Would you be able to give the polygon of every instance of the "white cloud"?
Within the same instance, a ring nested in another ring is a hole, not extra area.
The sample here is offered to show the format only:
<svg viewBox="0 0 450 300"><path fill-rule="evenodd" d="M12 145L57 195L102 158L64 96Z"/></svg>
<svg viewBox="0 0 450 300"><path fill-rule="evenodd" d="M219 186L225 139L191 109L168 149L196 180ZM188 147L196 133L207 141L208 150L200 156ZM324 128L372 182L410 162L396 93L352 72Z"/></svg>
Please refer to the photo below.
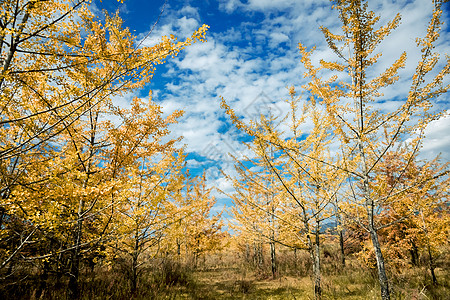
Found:
<svg viewBox="0 0 450 300"><path fill-rule="evenodd" d="M425 137L422 149L419 157L427 159L432 159L440 154L443 161L450 161L450 140L449 136L450 126L450 110L443 116L439 119L431 122L427 127L425 131Z"/></svg>
<svg viewBox="0 0 450 300"><path fill-rule="evenodd" d="M167 85L173 95L166 97L169 106L182 105L188 114L179 126L184 129L177 131L186 137L185 141L189 150L198 151L204 143L205 139L214 136L214 131L221 125L215 118L224 114L220 110L217 95L222 95L238 113L245 116L246 108L252 105L262 91L272 100L281 100L287 96L285 86L293 84L297 85L303 81L300 77L303 72L295 49L296 43L300 39L309 46L317 45L317 49L313 57L315 64L321 59L335 60L336 56L327 46L318 26L323 23L335 30L339 24L336 13L330 16L330 5L328 1L302 2L286 0L288 1L250 1L246 4L236 1L221 2L220 6L229 10L239 7L246 10L288 10L284 15L268 15L261 24L243 24L224 33L210 35L206 44L197 44L186 49L184 55L176 60L172 70L174 74L188 70L190 75L183 76L183 82L177 85ZM411 61L416 60L418 55L414 43L414 38L418 32L423 32L426 25L424 21L430 15L431 9L427 4L427 12L419 0L414 3L395 3L381 1L374 4L384 17L383 21L391 19L394 11L404 10L403 24L393 36L380 45L384 53L382 66L392 62L400 55L402 48L412 53ZM375 106L394 109L399 103L388 100L408 93L406 89L399 89L397 86L384 90L386 102ZM288 41L292 43L288 48L261 56L255 55L261 50L257 47L274 48ZM231 46L229 42L241 37L244 41L249 34L255 36L250 36L249 45L242 48ZM409 78L413 66L404 70ZM385 67L374 68L374 73L380 73ZM209 124L208 129L202 128L203 124ZM192 127L187 123L198 124ZM400 40L401 48L396 42Z"/></svg>
<svg viewBox="0 0 450 300"><path fill-rule="evenodd" d="M179 14L185 16L189 16L197 20L200 20L200 15L197 8L193 7L189 5L185 5L179 12Z"/></svg>
<svg viewBox="0 0 450 300"><path fill-rule="evenodd" d="M274 33L270 33L270 47L273 48L277 47L278 45L289 41L289 37L286 34L278 32L272 32Z"/></svg>
<svg viewBox="0 0 450 300"><path fill-rule="evenodd" d="M200 27L200 17L198 11L198 9L190 6L184 6L181 10L177 11L170 10L170 6L164 10L170 14L160 20L153 29L153 24L150 25L149 31L138 34L138 44L145 46L152 46L160 42L162 36L168 36L171 34L175 35L180 41L192 35L192 33Z"/></svg>
<svg viewBox="0 0 450 300"><path fill-rule="evenodd" d="M232 13L233 12L237 9L243 5L239 0L222 0L220 1L219 2L219 9L228 13Z"/></svg>
<svg viewBox="0 0 450 300"><path fill-rule="evenodd" d="M253 117L249 111L261 104L259 97L262 93L282 111L287 111L288 107L282 100L288 97L286 86L295 85L299 92L301 84L306 83L296 46L300 41L308 47L318 46L312 60L316 63L321 59L333 61L339 59L328 47L319 26L328 26L332 32L339 32L340 23L336 11L331 11L331 3L327 0L314 1L274 0L219 1L219 9L230 14L237 13L251 14L255 12L263 12L265 17L258 24L247 21L221 32L208 32L208 43L199 43L186 48L177 59L168 60L166 78L177 77L176 81L168 83L165 87L154 91L166 114L182 108L185 112L178 125L171 126L173 136L185 136L183 143L187 143L187 151L206 156L205 151L215 148L221 158L217 160L217 165L208 172L208 184L231 192L232 186L224 180L217 167L224 169L227 173L235 174L232 165L223 155L229 152L236 154L248 154L248 150L241 144L237 142L240 136L239 132L224 121L227 117L219 106L220 100L217 96L223 96L231 107L247 122ZM369 75L379 74L397 59L403 51L408 51L408 61L405 69L401 70L401 79L397 85L384 89L383 103L374 103L374 107L387 111L393 111L408 94L410 80L420 54L415 45L415 38L425 33L427 22L431 15L431 2L423 0L405 1L370 0L369 4L382 16L380 24L384 24L395 16L395 12L402 11L402 24L379 47L383 54L379 64L374 67ZM160 36L175 33L181 39L191 35L201 24L199 11L192 3L177 11L165 10L168 14L145 44L155 44ZM444 159L449 160L450 138L450 116L431 123L428 127L421 156L428 157L441 152ZM448 52L450 40L447 32L443 32L441 42L437 49L441 53ZM189 160L188 164L192 167L202 165L198 160ZM301 127L306 132L311 129L311 121ZM449 101L443 101L440 108L449 109ZM221 205L227 201L224 197L216 194Z"/></svg>

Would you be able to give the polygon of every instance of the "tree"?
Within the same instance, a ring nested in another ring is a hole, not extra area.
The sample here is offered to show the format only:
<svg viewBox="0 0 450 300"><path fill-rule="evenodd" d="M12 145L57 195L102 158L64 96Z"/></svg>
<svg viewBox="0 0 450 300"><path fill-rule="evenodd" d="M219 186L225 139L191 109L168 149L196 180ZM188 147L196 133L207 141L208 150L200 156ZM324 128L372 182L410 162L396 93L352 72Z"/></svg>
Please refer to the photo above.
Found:
<svg viewBox="0 0 450 300"><path fill-rule="evenodd" d="M129 167L141 163L133 154L142 141L137 141L119 155L111 145L113 129L121 124L108 124L107 119L115 115L116 121L121 119L121 110L115 107L112 98L140 88L150 81L156 66L170 56L175 56L185 47L197 41L203 41L208 26L203 26L185 41L178 42L174 36L163 37L161 42L151 47L142 47L127 28L122 28L122 21L118 15L105 15L104 20L97 18L89 8L89 1L82 0L73 2L62 0L43 1L36 0L2 1L0 20L1 67L0 82L0 108L2 115L0 126L1 218L7 236L13 236L20 243L9 243L11 247L2 253L0 268L7 267L29 245L57 232L61 242L59 250L41 254L28 259L41 259L63 253L72 252L69 291L72 298L77 298L79 294L77 283L81 253L90 249L105 237L117 208L121 204L118 196ZM154 132L160 130L161 112L150 105L147 109L151 116L147 123L139 125ZM13 223L8 221L12 216L25 226L18 232L12 227ZM68 233L74 233L70 239Z"/></svg>
<svg viewBox="0 0 450 300"><path fill-rule="evenodd" d="M171 183L177 180L179 170L185 157L173 147L178 138L162 142L169 132L167 128L170 123L176 122L177 117L181 115L182 111L176 111L171 115L164 119L160 107L152 102L151 97L148 103L144 103L141 99L134 98L131 109L121 109L121 115L124 123L121 127L110 129L108 140L114 145L110 150L110 154L112 163L108 169L115 181L120 183L118 196L116 196L118 216L114 216L113 228L116 241L108 244L129 260L129 276L131 283L131 292L135 293L137 289L138 278L144 263L142 255L159 242L166 228L176 221L180 216L167 213L171 206L169 194L172 187Z"/></svg>
<svg viewBox="0 0 450 300"><path fill-rule="evenodd" d="M237 220L244 220L251 226L256 226L253 220L257 219L261 220L261 212L266 213L272 221L277 221L277 235L265 235L270 240L297 249L305 249L309 252L313 268L315 298L319 299L322 293L321 282L321 266L320 257L322 225L331 215L331 204L336 198L344 177L333 165L339 158L332 158L327 148L333 141L330 130L330 122L322 111L312 102L299 109L298 105L301 98L296 96L295 90L292 86L289 90L290 97L289 104L291 109L289 113L281 118L281 122L286 122L285 127L289 128L289 132L282 132L276 129L276 123L273 119L262 116L260 124L248 126L238 119L234 112L223 100L221 105L237 127L252 136L254 146L250 148L254 151L256 159L268 174L270 184L260 179L242 163L238 162L237 170L241 178L233 180L234 187L237 191L237 195L231 195L239 210L235 212ZM266 210L265 206L257 200L258 191L266 191L281 190L275 203L275 209ZM309 119L313 125L313 129L305 139L299 125ZM263 233L259 226L252 229Z"/></svg>
<svg viewBox="0 0 450 300"><path fill-rule="evenodd" d="M323 105L334 131L339 137L344 160L342 164L334 167L347 172L350 194L353 204L360 208L359 217L354 220L369 233L375 254L382 299L390 299L390 293L384 258L379 240L378 231L396 222L385 224L378 223L378 211L382 206L399 192L398 188L391 189L385 197L378 197L374 192L377 188L374 179L378 165L382 163L388 152L408 137L412 139L410 146L412 150L407 156L404 170L408 167L421 145L424 129L428 123L443 114L431 112L431 100L446 92L449 86L444 84L444 77L449 74L450 60L448 56L443 66L439 63L439 54L433 50L440 31L441 1L434 1L434 11L425 37L416 40L422 52L422 59L418 62L409 92L395 111L387 112L369 105L383 95L381 89L398 81L398 71L405 65L406 57L405 52L389 67L380 75L372 77L369 69L379 60L381 53L375 53L377 47L400 23L400 14L385 26L375 28L380 18L373 12L368 10L368 3L360 0L336 1L335 8L339 13L342 24L342 34L334 34L324 27L322 29L329 46L337 55L339 62L326 62L321 59L319 67L314 67L311 58L313 50L309 51L300 43L299 47L302 56L301 60L306 69L305 77L310 80L304 87L316 101ZM341 75L324 80L320 76L324 69ZM401 171L395 181L399 181L405 172ZM410 182L409 187L417 186L418 182Z"/></svg>
<svg viewBox="0 0 450 300"><path fill-rule="evenodd" d="M396 196L385 202L380 219L381 224L395 223L393 225L380 231L380 236L384 239L391 261L397 257L404 260L405 256L410 254L413 265L417 265L420 249L427 253L433 284L438 283L434 270L435 266L433 254L439 252L439 246L445 244L448 234L448 227L449 217L447 212L448 198L448 189L450 181L448 174L448 163L442 165L437 158L431 161L421 161L414 157L411 161L407 161L409 152L407 148L402 148L394 152L388 152L385 159L378 167L378 174L376 178L378 188L377 192L380 197L385 197L388 191L393 189L397 190ZM400 171L404 174L399 177Z"/></svg>
<svg viewBox="0 0 450 300"><path fill-rule="evenodd" d="M174 215L178 217L166 229L164 233L165 239L162 243L162 249L167 253L174 253L180 259L183 251L185 263L192 260L194 267L197 267L199 256L222 249L221 239L225 236L222 231L223 223L221 219L223 210L215 214L212 214L213 207L216 203L215 199L211 194L212 188L207 188L205 174L200 176L192 177L187 169L184 175L178 177L179 182L175 184L172 190L172 208L167 214Z"/></svg>
<svg viewBox="0 0 450 300"><path fill-rule="evenodd" d="M235 229L241 231L253 240L255 251L255 265L261 268L263 264L262 243L268 243L270 248L270 260L272 277L276 278L278 274L278 269L276 255L276 241L280 242L279 231L280 224L277 215L279 214L280 202L284 195L280 190L281 187L265 158L267 158L275 165L280 166L278 162L275 162L275 152L274 147L260 139L255 139L250 143L246 143L247 148L251 151L251 157L244 157L244 163L235 158L235 169L239 175L234 179L225 174L226 178L231 181L235 189L236 193L227 196L233 199L232 214L236 221ZM259 124L255 124L259 131L264 132L266 126ZM269 116L269 120L262 119L261 121L273 124L275 118Z"/></svg>

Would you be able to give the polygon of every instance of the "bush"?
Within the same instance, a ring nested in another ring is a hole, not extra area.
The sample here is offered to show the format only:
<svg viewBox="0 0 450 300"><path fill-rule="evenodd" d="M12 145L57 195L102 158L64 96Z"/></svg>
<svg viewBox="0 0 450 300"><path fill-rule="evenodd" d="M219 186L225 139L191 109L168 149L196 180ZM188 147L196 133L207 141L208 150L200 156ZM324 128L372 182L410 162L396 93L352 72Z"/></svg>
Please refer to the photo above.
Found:
<svg viewBox="0 0 450 300"><path fill-rule="evenodd" d="M183 266L178 262L173 261L168 259L164 259L158 269L154 272L153 276L153 280L155 284L159 287L185 286L188 286L193 283L192 271L185 266Z"/></svg>

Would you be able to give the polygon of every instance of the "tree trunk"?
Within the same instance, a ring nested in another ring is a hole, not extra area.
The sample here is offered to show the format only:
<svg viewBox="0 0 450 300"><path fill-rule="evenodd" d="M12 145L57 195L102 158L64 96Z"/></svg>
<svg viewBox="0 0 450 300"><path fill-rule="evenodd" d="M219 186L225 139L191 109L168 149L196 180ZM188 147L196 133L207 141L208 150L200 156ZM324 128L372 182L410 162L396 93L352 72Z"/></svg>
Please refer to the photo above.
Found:
<svg viewBox="0 0 450 300"><path fill-rule="evenodd" d="M277 276L277 267L276 256L276 252L275 243L273 242L270 243L271 261L271 266L272 276L274 280Z"/></svg>
<svg viewBox="0 0 450 300"><path fill-rule="evenodd" d="M341 263L342 267L345 267L345 256L344 241L344 237L343 230L339 230L339 241L340 245Z"/></svg>
<svg viewBox="0 0 450 300"><path fill-rule="evenodd" d="M251 262L251 255L250 250L250 246L247 242L246 246L245 257L246 262L250 264Z"/></svg>
<svg viewBox="0 0 450 300"><path fill-rule="evenodd" d="M259 269L263 269L264 263L262 244L260 243L256 243L255 241L254 246L254 259L255 267Z"/></svg>
<svg viewBox="0 0 450 300"><path fill-rule="evenodd" d="M384 262L384 258L381 251L381 247L378 239L378 235L375 229L371 226L369 228L371 238L375 253L376 257L379 280L381 292L381 298L384 300L389 300L390 296L389 285Z"/></svg>
<svg viewBox="0 0 450 300"><path fill-rule="evenodd" d="M136 233L135 239L135 243L133 251L132 259L131 274L131 291L133 295L134 295L137 289L137 279L138 275L137 270L138 265L139 249L139 226L136 230L135 235Z"/></svg>
<svg viewBox="0 0 450 300"><path fill-rule="evenodd" d="M294 269L297 270L297 248L294 248Z"/></svg>
<svg viewBox="0 0 450 300"><path fill-rule="evenodd" d="M78 281L79 275L80 253L80 248L83 222L81 213L83 210L84 203L82 199L80 202L75 238L74 248L72 252L71 264L69 276L70 276L68 286L68 299L78 299L80 295L79 290Z"/></svg>
<svg viewBox="0 0 450 300"><path fill-rule="evenodd" d="M309 248L310 259L311 259L313 271L314 287L314 299L318 300L321 299L321 292L322 294L321 285L320 262L320 255L319 232L317 227L314 235L315 237L315 241L313 245L313 243L310 234L307 235L307 239Z"/></svg>
<svg viewBox="0 0 450 300"><path fill-rule="evenodd" d="M418 248L414 242L415 241L411 241L411 249L409 250L411 255L411 262L413 266L417 266L418 265L419 257Z"/></svg>
<svg viewBox="0 0 450 300"><path fill-rule="evenodd" d="M78 282L79 274L80 254L80 250L82 230L83 223L82 214L84 207L84 201L80 200L78 213L78 217L76 230L75 235L74 248L72 252L71 265L69 275L70 276L68 286L68 299L78 299L80 295L79 290Z"/></svg>
<svg viewBox="0 0 450 300"><path fill-rule="evenodd" d="M180 261L181 253L181 243L180 239L177 238L176 240L177 246L177 256Z"/></svg>
<svg viewBox="0 0 450 300"><path fill-rule="evenodd" d="M432 254L430 245L428 243L427 247L429 258L429 266L432 278L433 284L438 284L437 279L435 273L435 269L434 260Z"/></svg>
<svg viewBox="0 0 450 300"><path fill-rule="evenodd" d="M74 249L72 253L72 262L70 272L70 277L68 287L68 299L78 299L80 296L78 281L79 277L80 251L83 225L83 219L85 216L84 208L85 206L85 201L82 197L79 202L77 217L77 225L76 229L75 238ZM91 131L89 142L89 147L88 158L85 163L79 154L78 156L79 160L79 164L83 167L86 174L86 178L83 184L83 189L87 188L90 177L90 173L92 165L92 159L94 155L95 149L96 125L99 114L98 112L94 114L92 110L89 110L89 114ZM91 105L90 101L88 105Z"/></svg>
<svg viewBox="0 0 450 300"><path fill-rule="evenodd" d="M192 249L192 258L193 268L196 269L197 269L198 252L197 251L198 247L196 249L195 247L193 251ZM198 243L196 244L198 245Z"/></svg>
<svg viewBox="0 0 450 300"><path fill-rule="evenodd" d="M38 299L46 297L45 296L45 292L47 288L47 284L49 269L50 271L50 266L49 262L45 261L44 260L43 272L40 276L39 281L39 286L35 296L37 300Z"/></svg>
<svg viewBox="0 0 450 300"><path fill-rule="evenodd" d="M263 249L263 245L264 244L260 243L259 242L258 249L259 265L260 269L263 269L264 267L264 260Z"/></svg>
<svg viewBox="0 0 450 300"><path fill-rule="evenodd" d="M381 251L381 247L378 238L378 234L375 226L374 217L375 203L370 194L369 177L368 169L365 154L364 148L361 139L359 139L358 142L359 153L361 154L362 160L363 165L362 166L364 173L362 185L362 190L364 199L365 207L367 213L368 221L368 230L371 237L372 242L376 258L377 264L377 268L380 286L381 294L381 298L384 300L390 300L390 295L388 279L386 274L386 270L383 256ZM361 115L361 124L360 129L363 133L363 124L362 122L363 118ZM362 109L362 104L360 104L360 109Z"/></svg>
<svg viewBox="0 0 450 300"><path fill-rule="evenodd" d="M137 260L135 255L133 255L132 263L131 282L131 293L134 295L137 289Z"/></svg>
<svg viewBox="0 0 450 300"><path fill-rule="evenodd" d="M315 235L315 241L313 253L314 257L313 263L314 283L314 291L315 299L321 299L322 292L321 285L321 280L320 259L320 248L319 231L320 229L317 224Z"/></svg>

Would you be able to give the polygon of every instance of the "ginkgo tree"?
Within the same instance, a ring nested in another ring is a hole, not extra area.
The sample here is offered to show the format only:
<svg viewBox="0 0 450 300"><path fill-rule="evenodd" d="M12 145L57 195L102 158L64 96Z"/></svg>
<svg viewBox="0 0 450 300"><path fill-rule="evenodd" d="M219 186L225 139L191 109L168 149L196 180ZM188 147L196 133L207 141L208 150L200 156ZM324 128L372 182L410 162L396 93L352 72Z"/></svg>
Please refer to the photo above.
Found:
<svg viewBox="0 0 450 300"><path fill-rule="evenodd" d="M397 82L399 70L405 66L407 56L405 52L379 75L372 75L372 69L383 53L376 51L377 47L400 23L401 18L399 14L389 23L378 28L377 22L381 19L368 9L368 2L360 0L335 1L335 8L338 12L342 23L341 34L335 34L325 27L321 27L330 48L336 55L338 61L328 62L321 60L317 68L313 63L314 48L309 50L300 42L301 61L306 70L304 76L308 81L303 87L308 95L308 100L321 112L325 133L334 132L333 143L327 144L325 140L320 141L320 132L310 131L308 138L319 139L309 145L313 148L334 149L334 153L340 155L341 159L336 161L330 160L325 156L318 156L299 145L297 140L286 142L280 139L274 134L261 135L242 123L226 103L222 102L233 122L241 129L290 152L309 162L308 166L314 169L314 165L325 167L338 178L347 177L347 185L339 194L352 210L356 207L357 213L351 220L369 233L375 255L382 299L390 299L389 281L387 276L385 262L379 239L379 231L402 220L406 215L387 223L380 223L379 212L383 210L383 205L405 191L412 193L427 180L432 180L436 176L428 178L419 177L409 181L407 187L394 183L392 188L384 195L377 194L378 189L376 179L378 168L387 157L388 153L408 138L408 146L411 151L405 155L406 164L393 180L400 183L406 170L417 154L423 140L425 128L430 121L438 119L442 114L431 109L433 99L447 92L449 86L444 79L450 70L450 60L447 56L443 62L435 49L441 26L441 1L433 1L434 9L425 38L417 38L417 44L422 54L415 71L408 94L397 102L397 108L392 111L384 111L373 104L383 96L382 89ZM314 171L307 170L309 180L302 180L307 190L324 184L322 180L315 181ZM330 179L326 182L341 183L342 179ZM333 187L326 199L336 194ZM341 213L346 214L345 205L339 207ZM323 80L322 76L330 74L332 76ZM408 216L418 212L411 209ZM437 175L443 176L445 171Z"/></svg>
<svg viewBox="0 0 450 300"><path fill-rule="evenodd" d="M142 46L127 28L122 28L122 21L118 14L97 17L90 8L90 1L58 1L21 0L17 1L2 1L0 16L1 71L0 76L0 151L2 235L2 239L16 239L1 254L0 268L11 266L16 257L24 257L26 248L50 235L58 237L59 247L50 253L42 253L27 258L37 260L71 252L69 292L73 299L79 296L77 282L81 255L99 243L109 230L118 207L124 198L120 195L134 165L143 163L134 155L143 143L151 143L152 137L167 133L165 126L179 116L178 112L165 121L161 118L161 111L150 105L145 108L148 117L144 123L135 124L134 131L127 134L142 138L126 145L126 150L119 151L120 143L113 138L130 119L123 118L123 111L114 106L113 97L118 97L142 87L151 80L156 66L169 57L177 55L183 48L197 41L204 41L207 25L201 27L184 41L177 41L174 36L163 37L160 43L150 47ZM151 151L162 152L164 148L156 138ZM118 123L108 122L109 117ZM18 231L17 223L23 224Z"/></svg>
<svg viewBox="0 0 450 300"><path fill-rule="evenodd" d="M150 248L156 245L161 237L163 231L178 215L168 215L167 210L170 205L168 195L171 188L171 182L176 181L180 167L181 169L184 156L173 146L178 139L169 139L162 141L169 133L168 128L169 124L173 123L182 112L177 110L166 118L162 118L161 108L152 102L151 96L147 103L138 98L133 99L130 109L119 109L123 122L122 126L116 127L109 122L111 127L108 133L107 139L113 146L108 149L106 162L110 162L104 168L114 183L116 192L110 199L115 201L115 213L110 214L112 225L109 234L114 241L106 244L124 258L127 262L132 293L136 292L139 275L143 266L142 255Z"/></svg>
<svg viewBox="0 0 450 300"><path fill-rule="evenodd" d="M267 144L257 143L248 143L247 146L255 156L252 158L246 157L244 163L236 159L235 169L239 175L235 178L225 175L233 184L236 193L228 195L233 201L233 206L231 211L235 220L234 229L241 232L242 236L248 236L247 241L252 241L255 249L254 254L254 260L260 269L262 266L262 244L268 244L270 249L270 260L272 277L275 278L278 274L278 266L276 256L276 242L280 241L279 236L279 221L276 214L279 213L279 203L284 195L281 191L277 180L262 158L263 153L268 155L273 159L275 154L273 149L266 149Z"/></svg>
<svg viewBox="0 0 450 300"><path fill-rule="evenodd" d="M412 264L417 266L420 252L423 252L428 259L428 264L433 283L437 283L435 271L435 254L439 253L441 244L445 244L448 233L448 226L449 218L447 210L450 179L448 171L448 163L441 163L438 158L430 161L422 161L415 157L410 161L408 148L403 148L386 154L386 159L378 166L378 174L374 179L377 183L378 188L376 191L379 197L385 197L392 189L396 189L396 195L384 203L383 211L380 217L380 224L396 223L391 226L380 231L380 235L385 241L385 246L389 261L400 265L405 268L406 255L411 255ZM399 176L401 171L403 175ZM410 187L413 182L414 186Z"/></svg>
<svg viewBox="0 0 450 300"><path fill-rule="evenodd" d="M222 249L224 245L221 240L227 235L223 231L223 222L221 218L223 210L214 214L213 211L216 201L215 197L211 195L213 188L207 188L206 174L195 176L190 175L189 170L185 170L172 185L170 199L171 207L166 213L171 216L176 216L163 233L164 238L161 242L161 252L164 252L180 262L190 263L197 268L199 257Z"/></svg>
<svg viewBox="0 0 450 300"><path fill-rule="evenodd" d="M266 180L261 180L259 175L241 162L237 161L238 178L232 180L237 193L231 196L237 207L234 211L238 221L242 220L246 227L251 228L270 240L295 249L304 249L309 252L313 270L315 298L320 298L322 293L321 280L321 263L320 259L322 227L324 223L332 214L332 204L336 197L344 179L341 170L332 167L340 157L332 158L328 148L333 142L330 127L330 121L325 116L325 112L320 110L313 101L299 108L301 97L296 96L296 91L292 86L289 90L290 97L288 101L291 110L278 121L270 117L261 116L261 123L247 125L240 121L234 111L222 100L222 105L236 126L253 137L253 150L257 160L256 166L262 166L269 175L272 184L268 184ZM271 202L261 203L258 199L259 194L273 194L275 189L277 196ZM313 124L313 128L307 137L303 138L301 125L308 120ZM273 225L274 220L278 224L276 230L276 236L267 234L262 228ZM284 132L277 129L275 124L282 124L289 129ZM265 214L269 217L270 222L261 217Z"/></svg>
<svg viewBox="0 0 450 300"><path fill-rule="evenodd" d="M422 54L411 80L411 85L407 94L397 102L397 108L392 111L386 111L377 107L373 104L383 96L382 89L394 84L399 78L399 70L405 66L407 55L405 51L379 75L372 75L372 69L383 53L376 51L381 42L400 24L401 17L398 13L392 21L383 26L377 26L380 18L368 9L368 2L360 0L336 1L335 8L338 12L342 23L342 33L336 34L324 27L321 27L329 46L335 52L337 61L332 62L320 61L320 66L314 67L312 57L314 49L308 51L304 45L300 43L301 60L306 70L304 75L309 81L304 87L313 99L322 105L326 111L333 130L340 140L343 162L335 167L344 171L349 179L348 194L353 206L360 208L358 218L352 219L369 233L375 254L382 299L390 299L389 281L387 276L385 262L378 236L378 231L393 224L396 220L386 224L379 224L378 213L383 205L401 192L400 185L395 184L385 196L376 195L376 181L377 167L387 158L387 153L410 137L409 146L411 150L406 156L403 170L407 169L420 148L424 135L424 130L429 122L440 117L443 113L431 110L433 99L447 92L449 86L443 81L450 69L450 60L447 56L443 63L435 47L441 27L442 1L433 1L434 9L425 37L416 39ZM413 189L421 183L413 180L403 189ZM399 182L406 172L400 171L394 181ZM321 77L327 71L333 74L328 80Z"/></svg>

